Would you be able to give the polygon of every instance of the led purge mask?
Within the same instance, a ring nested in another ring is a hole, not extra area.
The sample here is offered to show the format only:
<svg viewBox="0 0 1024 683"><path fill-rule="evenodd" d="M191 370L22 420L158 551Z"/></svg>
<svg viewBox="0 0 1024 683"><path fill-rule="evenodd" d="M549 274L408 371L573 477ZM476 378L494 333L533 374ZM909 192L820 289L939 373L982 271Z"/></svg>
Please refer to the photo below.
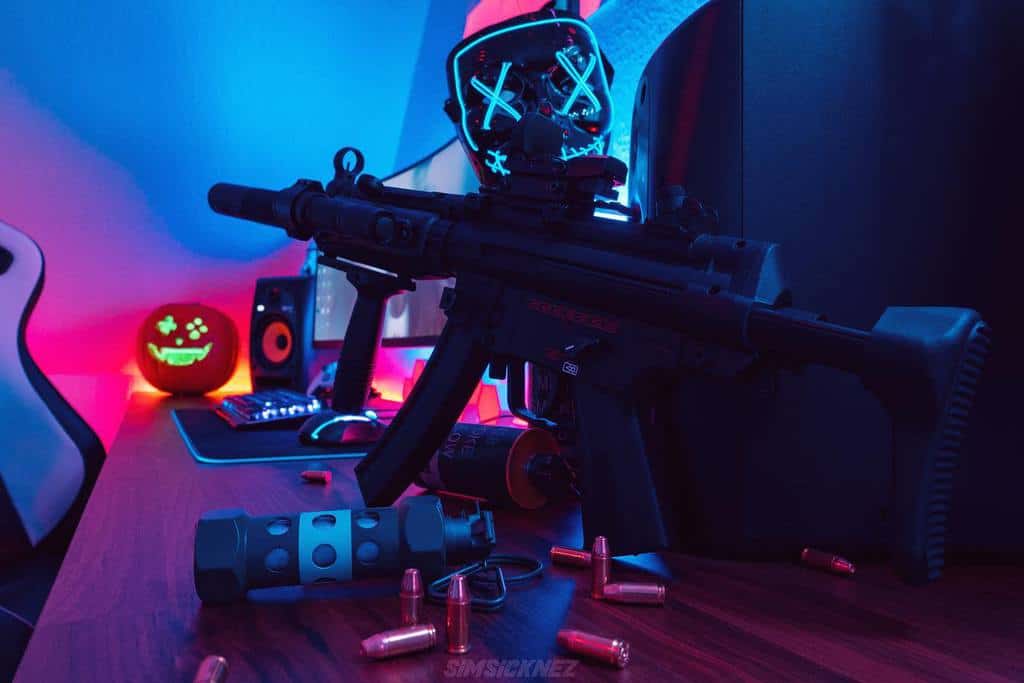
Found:
<svg viewBox="0 0 1024 683"><path fill-rule="evenodd" d="M565 159L604 153L613 116L609 90L612 68L600 51L591 28L578 16L554 9L516 17L487 28L461 41L449 55L447 65L450 97L444 108L455 124L463 146L483 186L498 186L508 173L508 159L550 157Z"/></svg>

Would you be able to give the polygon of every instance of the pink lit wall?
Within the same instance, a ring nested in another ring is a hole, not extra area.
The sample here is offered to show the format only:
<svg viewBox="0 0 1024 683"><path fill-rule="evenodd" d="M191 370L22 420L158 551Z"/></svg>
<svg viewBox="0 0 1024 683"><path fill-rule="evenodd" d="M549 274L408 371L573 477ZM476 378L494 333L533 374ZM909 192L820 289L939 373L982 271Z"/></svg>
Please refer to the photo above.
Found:
<svg viewBox="0 0 1024 683"><path fill-rule="evenodd" d="M486 27L517 15L535 11L547 4L547 0L482 0L468 13L464 35L469 35ZM580 4L580 13L585 18L589 17L601 5L601 0L582 0Z"/></svg>

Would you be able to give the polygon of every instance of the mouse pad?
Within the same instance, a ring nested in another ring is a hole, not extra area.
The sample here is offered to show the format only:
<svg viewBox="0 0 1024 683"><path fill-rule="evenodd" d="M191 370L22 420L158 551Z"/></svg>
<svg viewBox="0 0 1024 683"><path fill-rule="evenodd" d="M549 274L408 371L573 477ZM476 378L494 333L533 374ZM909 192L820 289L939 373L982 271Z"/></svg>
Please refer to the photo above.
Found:
<svg viewBox="0 0 1024 683"><path fill-rule="evenodd" d="M243 430L234 430L211 409L193 409L173 409L172 417L179 432L193 457L199 462L223 464L362 457L368 450L366 445L340 446L328 448L309 446L299 442L296 426L262 428Z"/></svg>

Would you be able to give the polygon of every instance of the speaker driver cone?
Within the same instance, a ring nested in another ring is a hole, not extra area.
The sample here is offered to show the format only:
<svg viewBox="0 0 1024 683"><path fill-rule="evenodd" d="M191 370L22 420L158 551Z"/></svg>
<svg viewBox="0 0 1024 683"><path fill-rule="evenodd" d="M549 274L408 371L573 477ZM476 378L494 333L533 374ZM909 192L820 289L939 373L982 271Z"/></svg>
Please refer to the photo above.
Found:
<svg viewBox="0 0 1024 683"><path fill-rule="evenodd" d="M290 326L283 321L275 320L268 324L264 329L260 346L263 357L272 365L281 365L289 361L293 348L293 334Z"/></svg>

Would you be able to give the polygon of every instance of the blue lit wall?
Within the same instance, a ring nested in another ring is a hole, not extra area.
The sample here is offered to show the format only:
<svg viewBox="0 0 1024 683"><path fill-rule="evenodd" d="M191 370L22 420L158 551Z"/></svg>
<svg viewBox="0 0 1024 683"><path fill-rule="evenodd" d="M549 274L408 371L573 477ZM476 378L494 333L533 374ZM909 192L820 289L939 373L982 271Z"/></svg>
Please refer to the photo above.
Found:
<svg viewBox="0 0 1024 683"><path fill-rule="evenodd" d="M272 231L256 230L248 233L210 213L204 202L206 189L216 180L285 185L299 174L329 174L331 153L342 144L354 144L366 151L370 171L388 172L394 162L428 4L420 0L397 0L384 4L320 0L224 2L117 2L109 0L36 2L5 0L0 15L0 64L31 99L132 175L171 235L195 252L244 260L284 244L286 237Z"/></svg>

